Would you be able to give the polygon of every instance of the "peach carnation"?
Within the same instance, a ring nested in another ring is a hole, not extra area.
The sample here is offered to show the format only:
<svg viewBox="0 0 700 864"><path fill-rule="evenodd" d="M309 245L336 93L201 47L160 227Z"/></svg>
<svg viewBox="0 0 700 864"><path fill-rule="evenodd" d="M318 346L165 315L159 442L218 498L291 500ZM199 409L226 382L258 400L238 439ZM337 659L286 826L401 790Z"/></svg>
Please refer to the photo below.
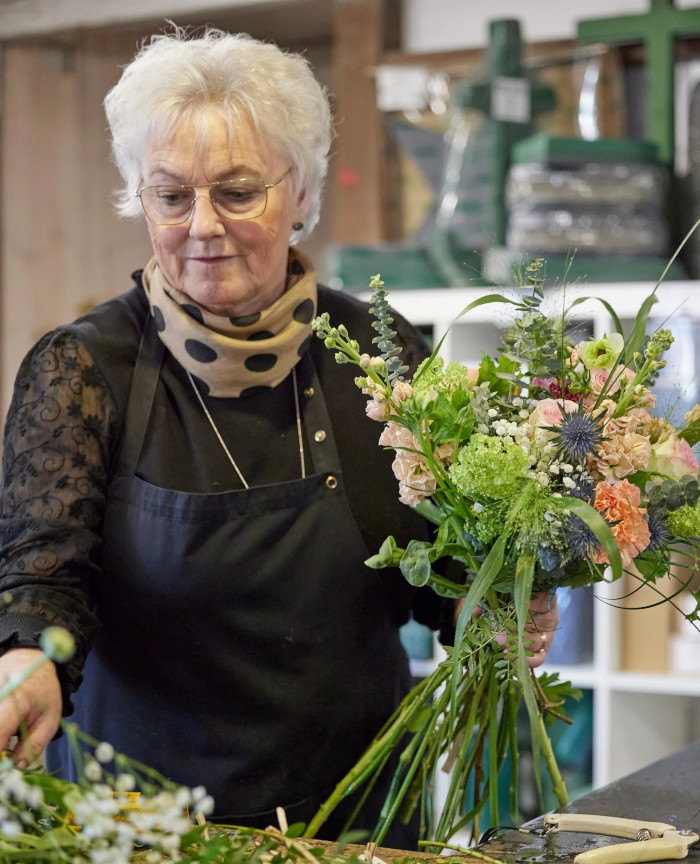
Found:
<svg viewBox="0 0 700 864"><path fill-rule="evenodd" d="M648 524L643 517L646 512L645 508L640 507L641 499L640 489L624 478L613 484L603 481L597 483L594 507L607 521L619 550L624 566L629 566L634 558L648 546L650 539ZM608 556L602 548L593 556L595 563L609 563Z"/></svg>
<svg viewBox="0 0 700 864"><path fill-rule="evenodd" d="M609 435L608 426L604 431L607 437L596 449L596 455L589 458L587 468L594 478L613 482L621 479L637 470L645 469L649 461L651 450L651 445L647 438L634 432L629 432L622 434Z"/></svg>

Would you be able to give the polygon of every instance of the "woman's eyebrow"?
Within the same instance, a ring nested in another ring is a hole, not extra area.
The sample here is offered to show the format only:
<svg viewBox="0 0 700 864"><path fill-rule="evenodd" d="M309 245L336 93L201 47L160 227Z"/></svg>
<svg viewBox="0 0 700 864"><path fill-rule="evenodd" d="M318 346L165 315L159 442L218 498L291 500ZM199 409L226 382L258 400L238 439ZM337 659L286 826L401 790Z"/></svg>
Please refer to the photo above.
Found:
<svg viewBox="0 0 700 864"><path fill-rule="evenodd" d="M208 182L218 182L224 180L244 178L250 179L262 177L260 171L252 168L248 165L237 165L215 173ZM149 173L150 183L161 179L166 182L170 182L177 185L198 185L193 183L168 167L155 165Z"/></svg>

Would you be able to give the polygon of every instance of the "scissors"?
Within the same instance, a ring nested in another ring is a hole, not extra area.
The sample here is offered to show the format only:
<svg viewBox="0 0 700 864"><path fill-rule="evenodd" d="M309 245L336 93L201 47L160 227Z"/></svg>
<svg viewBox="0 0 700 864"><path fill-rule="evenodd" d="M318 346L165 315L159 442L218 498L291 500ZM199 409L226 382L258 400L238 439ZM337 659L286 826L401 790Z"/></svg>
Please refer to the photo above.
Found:
<svg viewBox="0 0 700 864"><path fill-rule="evenodd" d="M581 814L549 813L544 818L544 833L567 831L603 835L625 838L633 841L600 847L575 855L574 864L628 864L686 858L690 848L700 841L700 835L690 830L663 823L614 817Z"/></svg>

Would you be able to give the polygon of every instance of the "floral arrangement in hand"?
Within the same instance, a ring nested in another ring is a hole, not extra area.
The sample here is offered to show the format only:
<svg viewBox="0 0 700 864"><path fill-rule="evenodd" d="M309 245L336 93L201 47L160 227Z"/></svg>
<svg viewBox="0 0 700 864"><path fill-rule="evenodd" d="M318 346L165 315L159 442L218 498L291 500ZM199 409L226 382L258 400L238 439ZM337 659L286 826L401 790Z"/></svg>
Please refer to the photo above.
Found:
<svg viewBox="0 0 700 864"><path fill-rule="evenodd" d="M312 325L339 362L358 365L361 374L354 381L368 397L366 415L384 425L378 444L395 450L394 468L401 501L421 512L435 527L433 542L413 540L403 550L390 536L367 564L372 567L399 566L412 585L429 585L440 595L462 599L454 646L436 670L412 691L354 769L341 782L306 831L310 837L344 795L374 778L395 748L401 755L374 839L380 842L392 820L420 806L424 836L443 843L468 824L477 829L479 813L488 801L492 823L498 824L497 776L509 752L511 756L511 809L515 815L518 759L515 720L520 700L527 704L538 785L540 761L543 757L561 805L568 797L548 736L547 726L562 716L565 697L577 694L555 674L536 675L529 669L527 624L534 592L554 593L559 586L583 586L620 577L624 569L650 584L670 573L676 552L697 560L700 532L698 463L692 448L700 439L700 406L696 405L679 427L654 414L653 384L674 338L666 328L646 335L648 314L656 298L656 288L641 306L630 335L624 339L618 316L603 299L618 332L573 343L569 335L575 302L554 315L545 314L544 261L537 258L525 270L517 297L489 294L473 302L458 316L483 303L509 304L513 313L498 356L484 356L475 369L440 358L440 343L409 380L396 345L387 293L378 275L371 280L375 355L364 353L341 323L334 327L326 313ZM431 804L435 772L444 759L452 770L449 792L437 822ZM697 604L689 619L699 620ZM470 804L463 806L471 783Z"/></svg>

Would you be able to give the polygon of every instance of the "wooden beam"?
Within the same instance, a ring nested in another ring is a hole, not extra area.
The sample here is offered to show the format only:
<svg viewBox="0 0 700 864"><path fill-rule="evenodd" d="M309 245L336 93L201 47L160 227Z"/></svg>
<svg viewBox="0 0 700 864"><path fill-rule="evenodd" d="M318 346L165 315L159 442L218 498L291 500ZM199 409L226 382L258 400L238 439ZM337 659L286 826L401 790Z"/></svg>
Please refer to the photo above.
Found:
<svg viewBox="0 0 700 864"><path fill-rule="evenodd" d="M210 16L236 12L279 8L280 15L286 12L285 7L294 6L294 0L139 0L138 4L119 0L14 0L8 3L0 3L0 40L10 40L45 35L78 29L100 28L165 19L176 20L183 16L196 16L202 23ZM306 0L305 6L314 6L320 9L333 0Z"/></svg>
<svg viewBox="0 0 700 864"><path fill-rule="evenodd" d="M337 242L347 244L375 243L387 239L384 206L384 153L386 144L382 116L377 107L374 71L383 54L386 0L335 0L333 79L337 133L334 166L334 235Z"/></svg>

